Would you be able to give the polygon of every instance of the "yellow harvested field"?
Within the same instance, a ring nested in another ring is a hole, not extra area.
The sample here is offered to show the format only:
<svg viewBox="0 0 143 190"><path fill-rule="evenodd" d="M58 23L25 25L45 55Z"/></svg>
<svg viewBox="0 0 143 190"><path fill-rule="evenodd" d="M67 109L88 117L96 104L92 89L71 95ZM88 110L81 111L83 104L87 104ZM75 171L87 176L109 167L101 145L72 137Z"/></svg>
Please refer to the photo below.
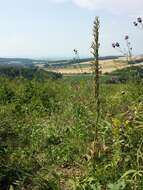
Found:
<svg viewBox="0 0 143 190"><path fill-rule="evenodd" d="M82 63L77 63L70 65L65 66L67 67L52 67L46 68L44 64L37 64L38 67L47 71L50 71L63 74L64 75L73 75L85 73L88 74L92 73L92 63L90 62L80 62ZM122 69L128 67L133 66L126 63L125 57L123 57L118 59L113 59L103 60L99 61L100 69L102 73L102 74L109 73L110 73L116 70ZM135 57L134 60L139 60L139 61L143 59L143 57ZM134 66L139 66L143 66L143 63L137 63L139 64L134 64Z"/></svg>
<svg viewBox="0 0 143 190"><path fill-rule="evenodd" d="M92 73L92 64L89 62L85 62L83 63L78 65L74 68L75 67L71 68L69 67L65 68L54 68L48 69L46 70L51 71L67 75L75 74L88 73ZM109 73L116 70L121 69L122 69L129 66L128 64L127 66L127 63L114 61L112 60L107 60L109 61L105 60L107 61L100 61L100 67L103 74L105 73ZM80 65L84 65L85 64L89 64L89 66L85 67L82 68Z"/></svg>

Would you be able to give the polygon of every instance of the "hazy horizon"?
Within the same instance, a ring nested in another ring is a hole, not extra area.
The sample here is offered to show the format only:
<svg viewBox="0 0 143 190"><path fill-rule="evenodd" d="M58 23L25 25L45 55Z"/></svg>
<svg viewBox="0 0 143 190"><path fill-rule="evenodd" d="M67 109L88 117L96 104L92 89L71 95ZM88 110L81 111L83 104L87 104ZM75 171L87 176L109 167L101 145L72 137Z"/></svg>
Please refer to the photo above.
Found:
<svg viewBox="0 0 143 190"><path fill-rule="evenodd" d="M37 57L35 56L29 56L31 57L23 56L18 57L20 56L7 56L1 57L0 55L0 59L31 59L35 60L33 59L38 60L61 60L63 59L68 60L76 58L74 54L72 55L74 56L50 56L52 57L48 56L50 57L42 56ZM101 56L100 54L99 58L114 57L122 56L123 55L119 55L115 54L116 55L107 55ZM91 55L89 56L84 56L78 57L81 59L89 59L94 57Z"/></svg>

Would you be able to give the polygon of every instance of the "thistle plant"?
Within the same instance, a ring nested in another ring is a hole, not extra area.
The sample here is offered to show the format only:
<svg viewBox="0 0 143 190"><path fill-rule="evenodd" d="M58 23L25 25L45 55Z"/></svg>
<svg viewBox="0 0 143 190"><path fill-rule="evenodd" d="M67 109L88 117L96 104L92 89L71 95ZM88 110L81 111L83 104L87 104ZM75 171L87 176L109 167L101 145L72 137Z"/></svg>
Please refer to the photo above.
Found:
<svg viewBox="0 0 143 190"><path fill-rule="evenodd" d="M134 26L139 28L139 29L143 30L143 21L141 17L139 17L136 19L137 20L133 22Z"/></svg>
<svg viewBox="0 0 143 190"><path fill-rule="evenodd" d="M126 43L126 48L122 48L118 42L114 43L112 43L112 47L122 54L122 55L126 57L127 62L130 63L132 62L132 49L131 42L129 40L129 36L127 35L125 35L124 39Z"/></svg>
<svg viewBox="0 0 143 190"><path fill-rule="evenodd" d="M81 75L83 72L82 68L80 64L80 58L79 53L77 49L74 49L73 51L75 56L74 61L75 59L75 63L77 63L80 70Z"/></svg>
<svg viewBox="0 0 143 190"><path fill-rule="evenodd" d="M98 139L98 124L100 113L100 80L99 82L100 75L99 58L99 34L100 22L98 17L96 17L94 22L93 29L93 39L91 47L92 51L91 52L94 58L94 61L92 61L92 67L93 65L92 69L94 78L94 93L96 109L96 137L94 138Z"/></svg>
<svg viewBox="0 0 143 190"><path fill-rule="evenodd" d="M74 49L73 51L75 55L75 59L79 62L80 57L79 59L79 53L77 49Z"/></svg>

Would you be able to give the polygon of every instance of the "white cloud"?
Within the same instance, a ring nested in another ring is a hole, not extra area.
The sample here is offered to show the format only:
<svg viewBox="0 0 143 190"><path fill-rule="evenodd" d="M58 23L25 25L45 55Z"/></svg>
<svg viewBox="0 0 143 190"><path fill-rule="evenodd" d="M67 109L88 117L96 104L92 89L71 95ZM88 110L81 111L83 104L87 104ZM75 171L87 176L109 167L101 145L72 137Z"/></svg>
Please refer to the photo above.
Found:
<svg viewBox="0 0 143 190"><path fill-rule="evenodd" d="M143 2L143 0L50 0L52 1L60 3L67 2L71 2L77 5L78 6L85 8L92 9L100 10L104 10L116 13L118 14L118 12L121 13L132 13L130 14L140 13L142 12Z"/></svg>
<svg viewBox="0 0 143 190"><path fill-rule="evenodd" d="M94 9L98 9L102 4L104 0L72 0L73 2L74 3L79 6L86 8Z"/></svg>

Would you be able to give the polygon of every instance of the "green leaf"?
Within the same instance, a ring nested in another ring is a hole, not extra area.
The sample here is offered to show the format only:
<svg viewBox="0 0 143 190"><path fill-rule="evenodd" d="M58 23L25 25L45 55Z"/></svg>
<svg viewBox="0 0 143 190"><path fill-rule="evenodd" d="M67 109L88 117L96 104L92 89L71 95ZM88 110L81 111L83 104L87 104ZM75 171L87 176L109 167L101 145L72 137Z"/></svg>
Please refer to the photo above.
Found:
<svg viewBox="0 0 143 190"><path fill-rule="evenodd" d="M108 186L109 190L123 190L125 188L125 184L124 181L119 181L118 183L114 184L109 184Z"/></svg>
<svg viewBox="0 0 143 190"><path fill-rule="evenodd" d="M132 169L130 170L129 170L122 175L121 179L125 178L126 176L137 172L138 171Z"/></svg>

